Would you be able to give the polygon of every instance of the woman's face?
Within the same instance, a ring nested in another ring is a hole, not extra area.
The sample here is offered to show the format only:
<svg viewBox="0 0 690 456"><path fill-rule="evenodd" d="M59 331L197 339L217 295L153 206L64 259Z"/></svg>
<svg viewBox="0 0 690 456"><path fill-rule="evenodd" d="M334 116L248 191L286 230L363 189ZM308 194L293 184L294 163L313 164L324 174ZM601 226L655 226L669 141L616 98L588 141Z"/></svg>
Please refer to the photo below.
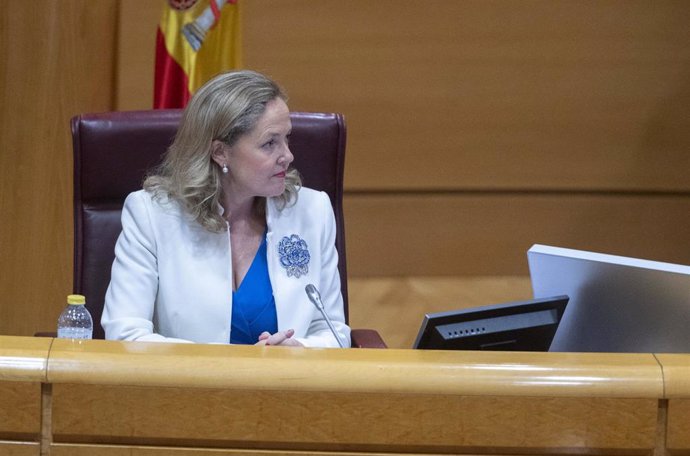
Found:
<svg viewBox="0 0 690 456"><path fill-rule="evenodd" d="M268 103L264 112L253 129L240 137L232 146L223 145L222 154L215 157L221 168L225 163L229 169L223 182L223 186L230 191L234 198L270 197L278 196L284 192L286 172L294 157L289 149L288 142L292 127L288 107L282 99L276 98Z"/></svg>

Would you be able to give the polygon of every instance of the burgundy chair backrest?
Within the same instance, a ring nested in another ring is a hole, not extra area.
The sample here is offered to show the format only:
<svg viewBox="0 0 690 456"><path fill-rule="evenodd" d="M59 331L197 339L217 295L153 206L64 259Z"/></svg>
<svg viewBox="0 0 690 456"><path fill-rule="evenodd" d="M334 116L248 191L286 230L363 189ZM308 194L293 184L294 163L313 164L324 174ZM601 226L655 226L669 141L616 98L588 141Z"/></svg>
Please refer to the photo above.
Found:
<svg viewBox="0 0 690 456"><path fill-rule="evenodd" d="M86 296L87 306L94 319L94 338L104 338L100 322L106 290L110 280L111 268L114 258L114 247L121 228L120 216L125 197L130 193L140 189L147 170L159 163L164 153L173 140L181 117L181 110L153 110L145 111L117 112L79 115L71 120L74 160L74 292ZM295 158L293 165L301 173L304 186L324 191L329 195L335 214L337 226L336 248L339 254L339 265L346 318L348 314L346 259L342 196L346 139L346 126L342 115L321 113L291 113L293 127L290 143L291 150Z"/></svg>

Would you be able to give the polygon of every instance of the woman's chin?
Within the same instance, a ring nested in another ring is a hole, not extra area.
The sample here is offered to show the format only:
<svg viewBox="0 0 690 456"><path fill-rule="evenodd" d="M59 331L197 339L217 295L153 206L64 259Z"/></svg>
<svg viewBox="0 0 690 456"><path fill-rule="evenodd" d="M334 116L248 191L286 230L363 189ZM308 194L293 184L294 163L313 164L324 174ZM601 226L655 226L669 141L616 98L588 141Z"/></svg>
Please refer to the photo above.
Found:
<svg viewBox="0 0 690 456"><path fill-rule="evenodd" d="M276 187L267 192L266 197L277 197L283 194L285 191L286 186L285 187L285 184Z"/></svg>

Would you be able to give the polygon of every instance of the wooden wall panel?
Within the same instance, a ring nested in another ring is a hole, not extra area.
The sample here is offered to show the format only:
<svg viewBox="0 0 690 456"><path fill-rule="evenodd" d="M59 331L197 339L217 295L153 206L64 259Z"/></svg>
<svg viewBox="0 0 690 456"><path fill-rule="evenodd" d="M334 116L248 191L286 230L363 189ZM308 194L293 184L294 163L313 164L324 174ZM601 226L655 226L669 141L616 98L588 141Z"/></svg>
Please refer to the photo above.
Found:
<svg viewBox="0 0 690 456"><path fill-rule="evenodd" d="M434 0L426 2L393 0L369 1L254 0L246 3L244 18L245 65L270 74L287 87L293 109L344 112L350 127L346 181L349 189L580 189L657 189L690 190L686 171L690 165L690 38L690 10L683 1L618 1L581 2L540 0L519 2Z"/></svg>
<svg viewBox="0 0 690 456"><path fill-rule="evenodd" d="M140 109L151 109L153 105L154 72L156 33L165 2L161 1L119 0L118 20L117 25L117 61L115 110Z"/></svg>
<svg viewBox="0 0 690 456"><path fill-rule="evenodd" d="M686 228L690 223L690 195L666 196L587 194L456 194L449 193L417 195L347 195L345 203L348 257L348 273L353 276L496 275L528 275L526 251L536 243L686 264L690 263L690 246Z"/></svg>
<svg viewBox="0 0 690 456"><path fill-rule="evenodd" d="M350 325L354 328L375 328L379 333L389 348L404 349L411 349L426 313L447 311L529 299L533 296L529 277L479 277L457 276L455 277L382 277L350 278L348 282Z"/></svg>
<svg viewBox="0 0 690 456"><path fill-rule="evenodd" d="M38 456L40 453L40 448L38 443L16 442L6 442L0 441L0 453L4 456Z"/></svg>
<svg viewBox="0 0 690 456"><path fill-rule="evenodd" d="M4 294L0 309L0 334L28 335L39 330L53 330L66 296L72 289L72 157L69 121L71 116L84 111L112 109L116 1L68 0L42 3L8 0L0 7L0 32L0 291Z"/></svg>
<svg viewBox="0 0 690 456"><path fill-rule="evenodd" d="M413 0L348 1L328 0L253 0L243 5L244 66L269 73L285 86L290 95L292 109L344 112L350 126L346 180L348 189L604 189L690 190L686 173L690 160L686 152L690 146L690 48L684 45L690 40L690 11L683 2L669 0L658 2L609 0L589 3L544 0L524 2L434 0L423 4ZM122 0L120 50L118 109L149 109L152 100L153 34L160 16L159 5Z"/></svg>

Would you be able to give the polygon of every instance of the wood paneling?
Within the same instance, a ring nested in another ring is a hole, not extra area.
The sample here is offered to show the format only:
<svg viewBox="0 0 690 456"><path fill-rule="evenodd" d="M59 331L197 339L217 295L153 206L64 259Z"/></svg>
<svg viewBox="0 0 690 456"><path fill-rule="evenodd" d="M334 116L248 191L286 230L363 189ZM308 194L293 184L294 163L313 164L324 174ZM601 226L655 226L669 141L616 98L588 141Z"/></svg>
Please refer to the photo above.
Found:
<svg viewBox="0 0 690 456"><path fill-rule="evenodd" d="M345 201L348 273L356 277L377 276L528 275L526 251L536 243L686 264L690 261L690 246L686 228L690 223L690 195L664 196L585 194L501 194L347 195Z"/></svg>
<svg viewBox="0 0 690 456"><path fill-rule="evenodd" d="M0 428L0 439L23 440L33 440L37 441L41 431L41 383L17 382L2 381L0 385Z"/></svg>
<svg viewBox="0 0 690 456"><path fill-rule="evenodd" d="M8 442L0 441L0 453L4 456L38 456L40 452L40 448L38 443L22 442Z"/></svg>
<svg viewBox="0 0 690 456"><path fill-rule="evenodd" d="M385 350L319 350L232 346L88 341L80 343L57 339L53 344L48 365L48 380L52 385L52 430L54 443L147 445L316 451L511 452L519 448L539 449L538 453L587 452L594 447L603 453L649 451L656 445L658 400L663 394L663 380L657 360L651 354L575 354Z"/></svg>
<svg viewBox="0 0 690 456"><path fill-rule="evenodd" d="M690 10L683 1L581 2L540 0L523 2L434 0L427 2L388 0L375 1L297 0L280 2L255 0L247 3L244 13L245 65L272 75L288 89L292 109L338 111L345 114L349 125L346 183L349 189L659 189L690 190L686 171L690 165L690 47Z"/></svg>
<svg viewBox="0 0 690 456"><path fill-rule="evenodd" d="M400 350L319 350L267 349L259 347L125 343L94 341L78 344L55 340L50 357L48 378L52 386L52 427L54 443L146 445L315 451L466 452L513 452L520 448L542 454L598 451L602 453L649 452L656 444L658 400L663 394L661 369L653 355L441 352ZM101 364L110 366L105 376Z"/></svg>
<svg viewBox="0 0 690 456"><path fill-rule="evenodd" d="M348 117L349 135L346 177L349 273L355 277L526 274L525 249L537 242L687 264L688 244L680 229L688 224L690 120L690 47L689 10L682 0L581 2L534 0L525 2L432 0L423 4L417 1L252 0L243 5L244 65L270 74L287 88L293 110L340 111ZM42 5L39 15L33 2L7 0L0 12L0 290L7 298L0 308L0 334L28 335L38 330L51 330L72 282L71 156L68 119L77 112L150 108L152 99L154 36L163 3L132 0L66 0ZM595 192L632 191L628 197ZM383 307L399 309L396 301L379 304Z"/></svg>
<svg viewBox="0 0 690 456"><path fill-rule="evenodd" d="M281 391L263 391L125 387L86 385L53 385L53 441L172 444L182 445L193 441L195 446L228 446L238 448L285 448L301 450L317 450L443 451L449 448L470 449L480 447L506 451L517 448L578 449L589 447L604 449L650 450L655 444L657 401L653 399L488 397L399 394L326 393ZM329 423L325 427L314 423Z"/></svg>
<svg viewBox="0 0 690 456"><path fill-rule="evenodd" d="M42 403L41 382L45 381L46 377L48 352L53 339L0 336L0 454L17 455L38 454L38 444L42 423ZM12 440L15 442L7 442L2 440Z"/></svg>
<svg viewBox="0 0 690 456"><path fill-rule="evenodd" d="M4 296L0 310L0 334L28 335L40 330L52 330L67 295L72 290L72 158L69 118L80 112L112 109L116 0L69 0L40 3L11 0L3 3L0 9L0 156L0 288Z"/></svg>
<svg viewBox="0 0 690 456"><path fill-rule="evenodd" d="M683 399L669 399L668 420L667 447L669 450L676 451L690 452L690 397Z"/></svg>
<svg viewBox="0 0 690 456"><path fill-rule="evenodd" d="M690 190L685 171L690 163L686 151L690 145L690 49L684 44L690 40L690 12L682 2L608 1L582 4L565 0L519 2L434 0L423 5L414 0L344 1L333 0L250 1L243 8L244 66L268 73L284 85L290 95L292 109L344 112L350 126L346 180L348 189L639 189ZM134 0L122 0L120 44L130 50L120 54L118 108L123 109L149 109L152 97L151 84L135 86L139 76L150 77L153 64L151 37L161 14L151 5L143 7Z"/></svg>
<svg viewBox="0 0 690 456"><path fill-rule="evenodd" d="M19 398L33 407L45 420L40 427L35 419L30 427L41 433L0 429L0 450L17 451L9 454L34 454L35 444L43 445L41 454L65 455L248 454L389 454L432 453L557 455L562 454L618 455L688 453L687 424L690 420L688 355L644 354L491 352L404 350L330 350L220 345L50 340L51 349L42 356L48 371L43 394L29 394L15 378L17 372L31 372L22 367L28 357L16 354L33 352L36 339L0 336L0 347L11 347L0 353L0 402L16 412ZM13 418L11 426L26 420ZM30 446L17 440L23 435Z"/></svg>
<svg viewBox="0 0 690 456"><path fill-rule="evenodd" d="M117 64L115 110L140 109L151 109L153 105L154 72L156 37L159 22L165 3L161 1L119 0L119 4L117 28Z"/></svg>
<svg viewBox="0 0 690 456"><path fill-rule="evenodd" d="M439 312L528 299L533 297L529 277L457 277L420 277L350 278L348 282L350 325L356 328L375 328L389 347L400 349L411 348L418 332L424 315L431 312Z"/></svg>

